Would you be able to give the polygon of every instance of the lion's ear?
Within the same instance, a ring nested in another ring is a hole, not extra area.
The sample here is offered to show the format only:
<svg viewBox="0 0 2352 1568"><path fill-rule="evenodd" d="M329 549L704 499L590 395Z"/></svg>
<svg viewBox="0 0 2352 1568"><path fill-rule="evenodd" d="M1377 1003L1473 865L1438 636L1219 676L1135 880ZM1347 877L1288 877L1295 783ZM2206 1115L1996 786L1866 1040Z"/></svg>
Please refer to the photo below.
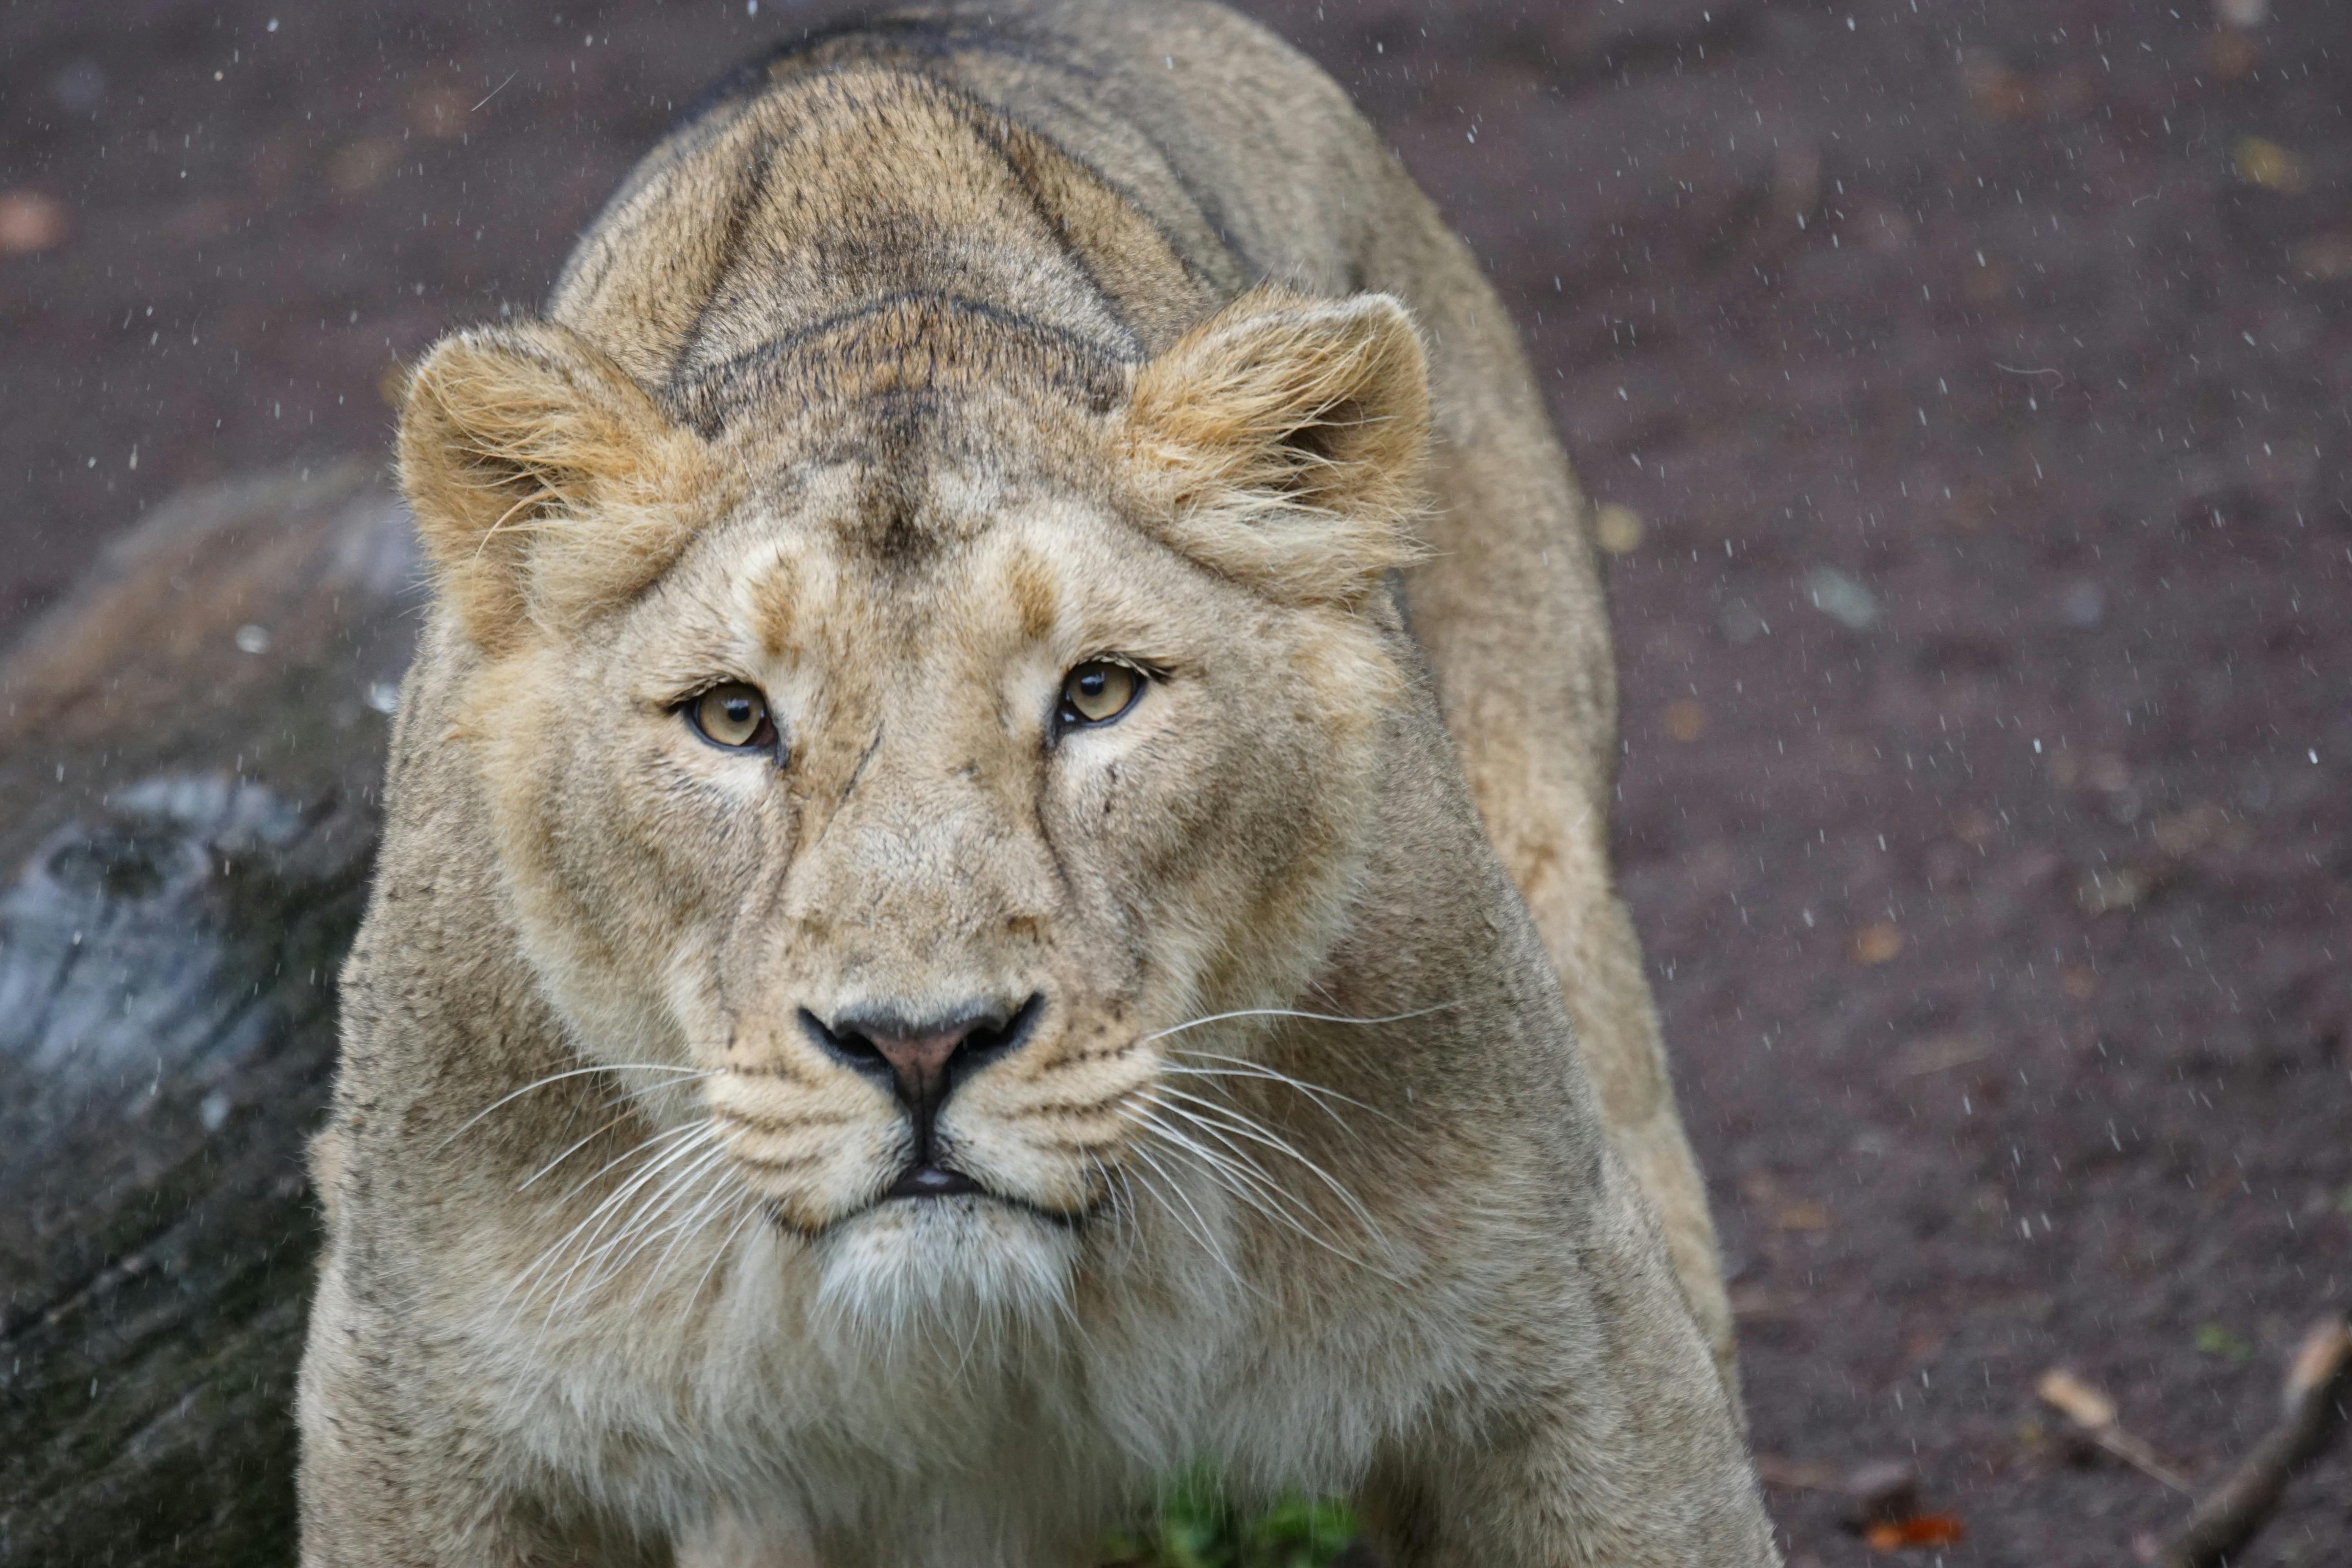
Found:
<svg viewBox="0 0 2352 1568"><path fill-rule="evenodd" d="M1421 502L1429 405L1426 364L1420 342L1404 307L1385 293L1320 301L1265 287L1240 297L1139 373L1123 418L1128 459L1168 542L1212 567L1286 600L1353 602L1386 571L1413 557L1412 521Z"/></svg>
<svg viewBox="0 0 2352 1568"><path fill-rule="evenodd" d="M399 434L399 474L440 589L477 646L496 653L533 625L549 631L565 630L626 599L667 567L708 510L711 461L708 447L693 432L674 425L609 357L565 327L535 323L460 331L437 343L409 378Z"/></svg>

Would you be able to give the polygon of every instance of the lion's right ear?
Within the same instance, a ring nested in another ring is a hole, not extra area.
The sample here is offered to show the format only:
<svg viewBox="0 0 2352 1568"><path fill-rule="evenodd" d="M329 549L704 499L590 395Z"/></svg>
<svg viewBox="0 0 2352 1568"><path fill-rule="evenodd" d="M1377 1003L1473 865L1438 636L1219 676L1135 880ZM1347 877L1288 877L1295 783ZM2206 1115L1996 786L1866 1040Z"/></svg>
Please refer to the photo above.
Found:
<svg viewBox="0 0 2352 1568"><path fill-rule="evenodd" d="M440 590L478 647L495 654L532 626L566 630L627 599L668 566L709 510L712 463L708 447L691 431L675 425L611 359L572 331L550 323L461 331L439 342L409 376L399 431L399 475Z"/></svg>

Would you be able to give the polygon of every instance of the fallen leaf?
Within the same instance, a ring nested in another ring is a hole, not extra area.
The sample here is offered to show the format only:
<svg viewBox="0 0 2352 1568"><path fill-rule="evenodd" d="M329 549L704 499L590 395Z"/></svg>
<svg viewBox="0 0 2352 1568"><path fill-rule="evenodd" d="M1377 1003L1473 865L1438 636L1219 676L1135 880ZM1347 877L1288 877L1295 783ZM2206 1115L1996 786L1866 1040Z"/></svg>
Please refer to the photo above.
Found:
<svg viewBox="0 0 2352 1568"><path fill-rule="evenodd" d="M1695 700L1685 699L1670 704L1665 711L1664 725L1668 734L1677 742L1696 742L1704 732L1707 721L1705 709Z"/></svg>
<svg viewBox="0 0 2352 1568"><path fill-rule="evenodd" d="M1607 503L1599 508L1594 521L1594 538L1600 549L1612 555L1627 555L1639 546L1644 531L1641 518L1632 508L1617 503Z"/></svg>
<svg viewBox="0 0 2352 1568"><path fill-rule="evenodd" d="M2116 1405L2105 1394L2063 1368L2052 1368L2041 1375L2035 1389L2042 1400L2063 1413L2080 1426L2095 1431L2115 1425L2118 1416Z"/></svg>
<svg viewBox="0 0 2352 1568"><path fill-rule="evenodd" d="M0 255L29 255L51 249L66 238L68 225L64 205L54 198L36 191L18 189L0 192Z"/></svg>
<svg viewBox="0 0 2352 1568"><path fill-rule="evenodd" d="M1898 1521L1883 1521L1865 1527L1864 1540L1874 1551L1887 1552L1914 1548L1937 1548L1956 1545L1966 1537L1965 1524L1955 1515L1925 1512Z"/></svg>
<svg viewBox="0 0 2352 1568"><path fill-rule="evenodd" d="M1740 1186L1748 1202L1762 1212L1763 1222L1774 1230L1826 1232L1833 1226L1829 1209L1823 1204L1790 1194L1769 1172L1755 1172L1742 1177Z"/></svg>
<svg viewBox="0 0 2352 1568"><path fill-rule="evenodd" d="M2301 159L2284 147L2258 136L2241 136L2233 148L2233 166L2242 179L2262 188L2282 194L2298 194L2307 187L2307 178Z"/></svg>
<svg viewBox="0 0 2352 1568"><path fill-rule="evenodd" d="M1896 1052L1895 1064L1898 1074L1904 1077L1922 1076L1981 1060L1990 1051L1980 1041L1958 1035L1942 1035L1910 1042Z"/></svg>
<svg viewBox="0 0 2352 1568"><path fill-rule="evenodd" d="M1892 923L1878 922L1860 928L1852 938L1851 952L1855 962L1873 965L1891 961L1902 952L1905 943L1901 931Z"/></svg>
<svg viewBox="0 0 2352 1568"><path fill-rule="evenodd" d="M1832 1228L1831 1215L1824 1205L1808 1200L1790 1200L1777 1206L1770 1215L1770 1222L1776 1229L1814 1232L1825 1232Z"/></svg>
<svg viewBox="0 0 2352 1568"><path fill-rule="evenodd" d="M2089 870L2081 877L2076 887L2076 901L2084 913L2094 916L2129 910L2144 903L2155 889L2157 879L2145 871L2130 867L2114 867Z"/></svg>

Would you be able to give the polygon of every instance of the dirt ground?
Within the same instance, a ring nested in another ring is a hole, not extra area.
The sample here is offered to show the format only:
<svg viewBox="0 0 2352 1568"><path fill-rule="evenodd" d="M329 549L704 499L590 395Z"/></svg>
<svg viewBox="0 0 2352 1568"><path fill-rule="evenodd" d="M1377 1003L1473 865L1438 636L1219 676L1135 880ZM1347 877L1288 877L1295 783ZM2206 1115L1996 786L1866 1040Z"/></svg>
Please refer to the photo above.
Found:
<svg viewBox="0 0 2352 1568"><path fill-rule="evenodd" d="M2073 1444L2034 1381L2063 1365L2112 1394L2125 1425L2190 1479L2214 1475L2273 1419L2283 1358L2309 1321L2352 1300L2352 9L2327 0L1586 0L1573 5L1271 0L1255 9L1345 81L1486 259L1526 330L1571 453L1604 512L1625 692L1620 863L1653 963L1691 1131L1711 1178L1741 1321L1756 1446L1784 1482L1888 1458L1917 1466L1927 1503L1966 1526L1949 1563L2116 1564L2183 1515L2164 1484ZM149 505L196 480L384 447L383 373L446 326L531 304L604 192L705 79L803 17L779 0L581 5L14 0L0 16L0 637ZM2341 1563L2352 1540L2352 1453L2337 1452L2302 1479L2247 1563ZM1867 1560L1834 1492L1780 1484L1770 1495L1797 1563Z"/></svg>

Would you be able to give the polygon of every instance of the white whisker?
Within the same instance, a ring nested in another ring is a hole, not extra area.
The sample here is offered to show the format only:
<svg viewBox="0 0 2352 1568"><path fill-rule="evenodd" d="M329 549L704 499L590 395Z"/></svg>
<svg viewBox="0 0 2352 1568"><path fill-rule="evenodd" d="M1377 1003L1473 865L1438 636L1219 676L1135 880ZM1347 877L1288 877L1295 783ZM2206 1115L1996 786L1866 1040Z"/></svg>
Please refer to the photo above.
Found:
<svg viewBox="0 0 2352 1568"><path fill-rule="evenodd" d="M518 1193L527 1190L542 1177L567 1161L581 1149L627 1119L629 1113L625 1112L604 1124L573 1143L535 1172L516 1188Z"/></svg>
<svg viewBox="0 0 2352 1568"><path fill-rule="evenodd" d="M1200 1017L1141 1037L1142 1041L1150 1041L1211 1024L1250 1016L1292 1017L1312 1021L1360 1026L1381 1025L1413 1019L1463 1005L1458 1000L1407 1012L1375 1017L1356 1017L1286 1008L1247 1008Z"/></svg>
<svg viewBox="0 0 2352 1568"><path fill-rule="evenodd" d="M522 1289L544 1269L551 1267L580 1234L593 1226L601 1232L603 1221L616 1205L625 1202L641 1185L681 1151L693 1151L692 1136L706 1131L700 1124L689 1124L651 1137L632 1146L566 1193L557 1203L564 1203L603 1174L634 1156L646 1156L667 1142L677 1144L604 1198L561 1238L541 1252L536 1261L509 1285L505 1300Z"/></svg>
<svg viewBox="0 0 2352 1568"><path fill-rule="evenodd" d="M690 1140L682 1142L656 1160L601 1206L611 1211L588 1239L593 1244L614 1219L621 1219L621 1227L610 1239L582 1252L553 1287L555 1310L594 1290L614 1272L602 1262L658 1216L661 1205L694 1173L724 1152L714 1144L703 1145ZM659 1174L683 1160L692 1160L683 1172L673 1171L650 1197L638 1201L633 1205L621 1201L634 1197ZM569 1287L584 1268L591 1272L576 1291Z"/></svg>
<svg viewBox="0 0 2352 1568"><path fill-rule="evenodd" d="M1161 1122L1152 1123L1152 1130L1185 1148L1214 1171L1224 1174L1226 1189L1260 1214L1335 1256L1358 1266L1371 1267L1364 1258L1339 1246L1335 1238L1318 1234L1285 1207L1277 1210L1236 1184L1237 1179L1249 1181L1251 1187L1296 1208L1320 1226L1323 1217L1274 1180L1268 1173L1244 1153L1213 1125L1196 1115L1163 1102L1158 1108L1181 1117L1234 1152L1231 1160L1224 1159Z"/></svg>
<svg viewBox="0 0 2352 1568"><path fill-rule="evenodd" d="M1201 1243L1205 1253L1221 1267L1236 1284L1245 1289L1250 1288L1211 1236L1212 1227L1182 1191L1173 1173L1160 1163L1143 1143L1129 1143L1130 1151L1152 1168L1174 1192L1174 1195L1199 1223L1199 1230L1177 1213L1167 1194L1161 1192L1156 1184L1146 1180L1143 1190L1158 1199L1172 1219Z"/></svg>
<svg viewBox="0 0 2352 1568"><path fill-rule="evenodd" d="M1296 1216L1269 1204L1268 1198L1297 1202L1261 1170L1242 1157L1224 1157L1156 1118L1144 1121L1149 1130L1192 1155L1225 1191L1238 1201L1267 1219L1314 1240Z"/></svg>
<svg viewBox="0 0 2352 1568"><path fill-rule="evenodd" d="M1338 1091L1311 1083L1254 1061L1187 1048L1176 1054L1236 1065L1219 1068L1192 1066L1173 1061L1162 1063L1161 1073L1205 1079L1255 1079L1297 1089L1352 1136L1359 1135L1328 1102L1334 1100L1392 1121L1375 1107Z"/></svg>
<svg viewBox="0 0 2352 1568"><path fill-rule="evenodd" d="M1290 1157L1330 1189L1369 1231L1377 1237L1380 1228L1369 1211L1343 1184L1290 1143L1234 1106L1218 1104L1171 1086L1159 1085L1154 1091L1180 1099L1222 1119L1230 1131Z"/></svg>
<svg viewBox="0 0 2352 1568"><path fill-rule="evenodd" d="M742 1194L729 1178L721 1162L711 1162L699 1168L704 1175L716 1172L719 1178L686 1215L650 1239L659 1240L659 1235L669 1234L673 1237L647 1272L646 1279L632 1306L633 1312L663 1275L680 1247L707 1227L714 1213L723 1213L727 1202Z"/></svg>
<svg viewBox="0 0 2352 1568"><path fill-rule="evenodd" d="M721 1239L705 1269L684 1298L681 1309L682 1314L690 1313L703 1289L720 1264L728 1256L737 1237L745 1226L763 1212L762 1207L756 1199L748 1200L745 1212Z"/></svg>
<svg viewBox="0 0 2352 1568"><path fill-rule="evenodd" d="M475 1115L435 1146L436 1152L498 1109L534 1090L566 1079L595 1074L631 1071L666 1072L699 1078L716 1076L712 1070L666 1064L628 1063L590 1066L549 1075L506 1094Z"/></svg>

